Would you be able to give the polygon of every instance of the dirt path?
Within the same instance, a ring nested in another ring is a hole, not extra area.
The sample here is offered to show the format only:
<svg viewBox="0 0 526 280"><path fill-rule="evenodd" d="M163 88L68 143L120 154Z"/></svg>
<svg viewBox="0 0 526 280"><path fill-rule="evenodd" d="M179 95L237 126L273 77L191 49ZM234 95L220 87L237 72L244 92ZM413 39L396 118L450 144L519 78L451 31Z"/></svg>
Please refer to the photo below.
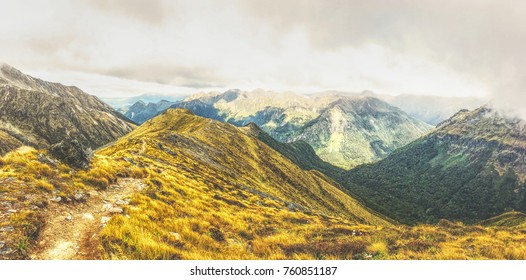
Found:
<svg viewBox="0 0 526 280"><path fill-rule="evenodd" d="M85 203L79 204L74 206L61 203L52 203L47 210L49 218L36 244L36 248L32 249L31 259L61 260L80 259L101 259L100 244L98 234L112 215L118 215L123 213L123 208L129 201L129 197L135 192L142 190L145 186L142 180L127 178L125 179L119 179L118 184L112 186L106 191L94 191L90 192L90 196Z"/></svg>
<svg viewBox="0 0 526 280"><path fill-rule="evenodd" d="M146 150L146 141L143 139L141 139L142 143L141 145L141 149L139 153L142 154L144 154Z"/></svg>

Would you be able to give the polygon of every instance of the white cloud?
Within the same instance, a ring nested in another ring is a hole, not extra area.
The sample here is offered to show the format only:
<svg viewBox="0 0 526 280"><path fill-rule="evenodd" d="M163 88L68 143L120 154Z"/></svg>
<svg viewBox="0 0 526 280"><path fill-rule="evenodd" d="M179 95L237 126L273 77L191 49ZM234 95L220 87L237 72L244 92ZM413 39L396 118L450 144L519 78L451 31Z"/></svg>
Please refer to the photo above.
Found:
<svg viewBox="0 0 526 280"><path fill-rule="evenodd" d="M121 0L101 1L18 1L4 1L0 14L1 59L22 70L38 73L68 84L78 84L91 93L103 96L116 96L146 92L190 92L232 88L311 92L327 90L358 91L367 89L387 94L411 93L460 96L494 94L498 92L512 101L524 88L525 59L522 53L526 46L526 36L523 32L525 4L515 0L504 4L494 1L336 1L309 0L301 1L126 1Z"/></svg>
<svg viewBox="0 0 526 280"><path fill-rule="evenodd" d="M134 80L124 79L116 77L97 74L73 71L47 71L43 72L35 71L26 71L27 74L52 82L61 81L67 81L62 83L69 86L76 86L86 92L103 97L118 97L120 98L145 94L155 94L169 96L174 100L196 92L194 88L176 86L168 84L163 84ZM219 90L216 88L209 88L212 90Z"/></svg>

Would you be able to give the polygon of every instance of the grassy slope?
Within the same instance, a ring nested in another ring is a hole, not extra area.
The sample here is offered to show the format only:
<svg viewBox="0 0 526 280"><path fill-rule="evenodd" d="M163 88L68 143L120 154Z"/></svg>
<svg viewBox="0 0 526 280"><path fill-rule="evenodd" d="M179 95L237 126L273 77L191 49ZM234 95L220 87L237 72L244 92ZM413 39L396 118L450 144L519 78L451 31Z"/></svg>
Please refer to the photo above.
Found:
<svg viewBox="0 0 526 280"><path fill-rule="evenodd" d="M332 177L333 174L337 174L345 171L345 170L337 167L319 158L313 148L307 143L303 141L298 141L286 143L280 142L276 140L253 123L249 123L249 124L241 128L245 133L256 138L266 144L273 149L289 159L294 163L303 169L308 170L317 170L327 175Z"/></svg>
<svg viewBox="0 0 526 280"><path fill-rule="evenodd" d="M109 161L106 157L97 155L93 158L90 171L86 171L73 169L49 157L46 151L38 151L33 148L24 146L0 158L0 228L8 230L0 230L0 241L5 242L3 248L5 255L0 251L0 259L21 259L28 258L30 251L35 248L35 243L42 229L45 225L49 215L64 214L48 212L52 199L60 198L60 203L74 207L83 202L84 198L76 200L75 195L82 194L89 197L88 192L92 190L103 190L116 182L118 177L143 178L147 172L127 162Z"/></svg>
<svg viewBox="0 0 526 280"><path fill-rule="evenodd" d="M382 213L388 213L393 218L406 224L425 223L434 223L443 218L473 223L513 210L526 212L526 195L524 165L524 130L522 122L505 119L483 107L471 112L466 111L460 112L433 132L394 152L388 157L380 162L360 166L348 172L345 177L338 179L360 197L366 198L368 206Z"/></svg>
<svg viewBox="0 0 526 280"><path fill-rule="evenodd" d="M316 171L307 171L300 168L265 144L247 135L234 126L196 116L185 110L170 110L157 119L148 122L101 153L109 155L128 153L139 147L144 150L145 155L149 160L156 159L170 166L181 167L181 172L198 173L202 180L260 192L295 204L312 212L325 215L337 216L348 219L373 224L386 224L383 219L372 215L359 204L336 187L332 181Z"/></svg>
<svg viewBox="0 0 526 280"><path fill-rule="evenodd" d="M484 221L479 224L490 227L507 227L525 229L526 231L526 214L519 212L514 211L512 212L507 212L496 217L491 218Z"/></svg>
<svg viewBox="0 0 526 280"><path fill-rule="evenodd" d="M31 249L39 229L46 222L46 204L48 197L61 196L65 202L76 192L94 189L102 190L115 183L118 177L142 178L148 186L146 190L133 196L123 215L115 215L100 234L102 247L107 258L118 259L343 259L526 259L526 233L520 229L488 228L441 221L438 225L422 225L414 227L390 225L381 219L365 212L360 213L361 207L352 200L346 203L338 190L315 172L308 172L300 169L262 143L230 126L196 117L181 111L172 111L162 117L144 125L111 146L97 153L89 171L73 170L61 164L39 160L38 151L30 148L22 148L0 159L0 194L2 202L8 201L19 211L15 215L1 216L0 227L13 226L7 245L17 250L20 258L25 255L22 251ZM331 197L337 201L325 201L323 197ZM369 220L370 225L362 224L361 219ZM72 201L70 206L75 207L79 202Z"/></svg>
<svg viewBox="0 0 526 280"><path fill-rule="evenodd" d="M389 225L386 221L368 211L338 188L319 172L303 170L265 144L247 135L234 126L194 116L184 109L170 110L156 118L147 122L112 146L102 150L100 154L115 158L131 158L147 166L151 177L147 182L151 188L149 192L136 196L137 209L130 212L130 218L112 221L102 234L110 257L117 258L130 255L129 247L152 245L156 250L133 251L136 258L284 258L289 257L271 243L289 242L304 243L306 233L321 230L333 224L351 225L359 222L376 225ZM148 231L152 236L165 235L168 241L144 241L144 231ZM119 247L125 236L131 236L130 243ZM167 220L161 225L150 222L157 219ZM146 252L157 252L161 255L140 255ZM175 249L162 244L175 242ZM247 252L247 246L253 247L252 252Z"/></svg>

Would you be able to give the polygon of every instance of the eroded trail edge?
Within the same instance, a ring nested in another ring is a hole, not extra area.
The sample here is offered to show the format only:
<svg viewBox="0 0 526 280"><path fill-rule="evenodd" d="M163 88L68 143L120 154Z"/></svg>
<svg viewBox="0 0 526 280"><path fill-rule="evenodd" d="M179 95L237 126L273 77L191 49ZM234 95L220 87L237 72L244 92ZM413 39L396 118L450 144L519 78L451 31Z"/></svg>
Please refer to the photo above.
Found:
<svg viewBox="0 0 526 280"><path fill-rule="evenodd" d="M58 260L85 259L98 259L102 258L99 233L110 219L114 215L123 215L125 206L129 203L131 195L144 189L145 185L142 179L124 178L118 180L117 184L111 186L105 191L90 191L86 202L74 205L53 202L48 209L48 218L46 224L41 233L35 248L30 256L33 259Z"/></svg>

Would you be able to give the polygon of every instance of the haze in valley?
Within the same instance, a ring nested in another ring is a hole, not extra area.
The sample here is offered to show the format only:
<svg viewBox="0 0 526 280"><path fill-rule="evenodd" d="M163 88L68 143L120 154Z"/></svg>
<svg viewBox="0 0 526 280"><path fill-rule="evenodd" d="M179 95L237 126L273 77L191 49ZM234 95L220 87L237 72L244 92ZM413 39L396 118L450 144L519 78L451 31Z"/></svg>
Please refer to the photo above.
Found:
<svg viewBox="0 0 526 280"><path fill-rule="evenodd" d="M0 59L28 73L45 79L78 86L104 99L121 98L143 94L169 95L174 99L201 91L222 91L233 88L309 93L330 90L357 92L367 90L386 95L411 94L424 95L492 97L499 106L518 111L512 104L522 104L526 63L522 51L526 46L526 37L522 29L525 4L520 1L505 5L496 1L429 2L411 1L289 1L270 4L266 1L180 1L55 1L51 3L28 1L5 1L0 14L2 45Z"/></svg>

